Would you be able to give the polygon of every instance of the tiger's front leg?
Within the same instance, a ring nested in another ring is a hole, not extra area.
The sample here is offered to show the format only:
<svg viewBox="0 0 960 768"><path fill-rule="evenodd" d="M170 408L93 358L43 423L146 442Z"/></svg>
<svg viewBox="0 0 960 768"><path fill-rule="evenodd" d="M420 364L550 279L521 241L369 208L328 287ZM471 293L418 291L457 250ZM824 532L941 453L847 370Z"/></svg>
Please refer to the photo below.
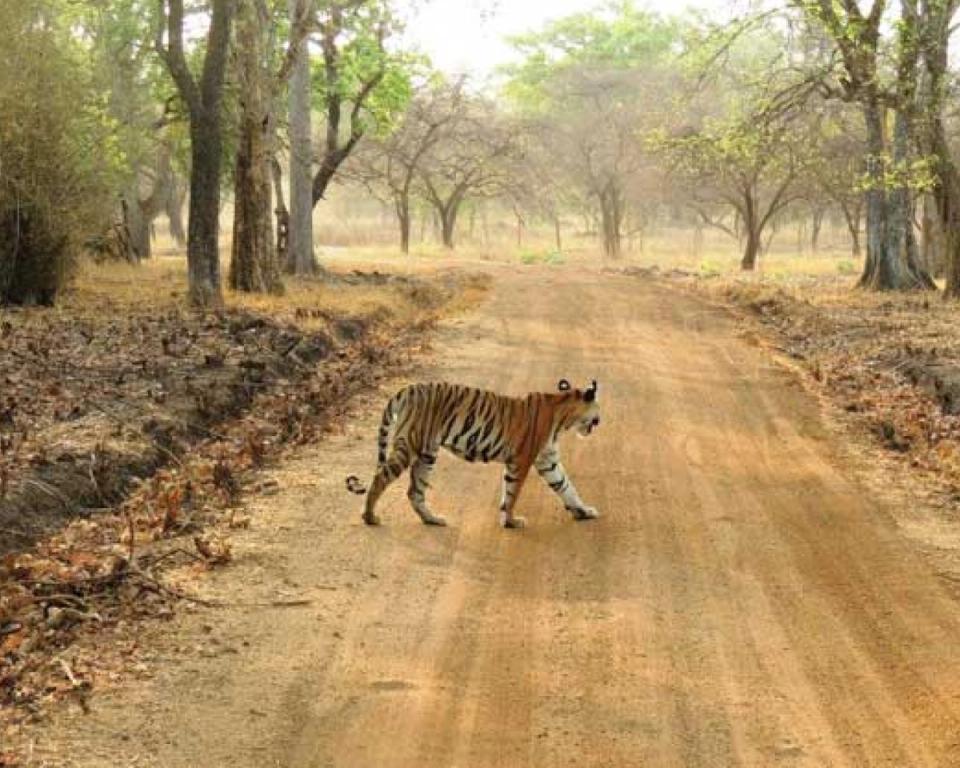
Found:
<svg viewBox="0 0 960 768"><path fill-rule="evenodd" d="M523 528L526 523L525 518L516 516L512 513L528 471L518 465L508 463L504 469L503 478L503 486L500 507L500 522L501 526L508 529Z"/></svg>
<svg viewBox="0 0 960 768"><path fill-rule="evenodd" d="M595 508L587 506L582 500L559 459L559 455L556 448L549 448L541 453L537 460L535 465L539 475L561 499L567 511L571 513L575 520L584 520L597 519L600 515Z"/></svg>

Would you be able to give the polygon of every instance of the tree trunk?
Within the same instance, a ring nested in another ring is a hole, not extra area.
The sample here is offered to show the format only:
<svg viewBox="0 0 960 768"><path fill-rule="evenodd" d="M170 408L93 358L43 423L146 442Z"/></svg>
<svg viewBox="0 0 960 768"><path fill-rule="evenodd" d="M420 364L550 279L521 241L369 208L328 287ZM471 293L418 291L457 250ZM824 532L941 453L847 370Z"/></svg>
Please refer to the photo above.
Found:
<svg viewBox="0 0 960 768"><path fill-rule="evenodd" d="M167 0L160 5L167 18L167 37L165 46L160 36L157 47L189 111L192 165L191 169L187 256L190 301L195 307L220 306L222 302L218 243L220 199L220 179L222 144L222 122L221 107L235 5L233 0L212 0L210 22L200 81L194 80L187 62L183 39L185 10L183 0Z"/></svg>
<svg viewBox="0 0 960 768"><path fill-rule="evenodd" d="M150 218L144 210L139 197L139 173L129 193L124 197L123 206L124 221L129 237L130 259L134 264L151 257L151 223Z"/></svg>
<svg viewBox="0 0 960 768"><path fill-rule="evenodd" d="M945 263L944 233L939 216L935 199L933 195L925 193L922 198L921 205L922 263L925 270L932 275L942 277L944 273Z"/></svg>
<svg viewBox="0 0 960 768"><path fill-rule="evenodd" d="M301 45L292 70L289 88L290 187L290 218L289 249L285 266L289 272L300 275L314 274L317 266L313 250L313 210L312 187L313 183L312 164L313 157L311 115L311 73L307 44L305 40ZM299 0L287 0L292 24L296 23Z"/></svg>
<svg viewBox="0 0 960 768"><path fill-rule="evenodd" d="M761 247L761 234L754 226L745 227L746 233L744 251L741 261L741 269L745 271L752 271L756 269L758 263Z"/></svg>
<svg viewBox="0 0 960 768"><path fill-rule="evenodd" d="M563 248L562 243L561 221L559 216L554 216L555 244L558 253L562 253Z"/></svg>
<svg viewBox="0 0 960 768"><path fill-rule="evenodd" d="M702 252L704 240L704 229L703 224L699 219L694 222L694 229L692 243L692 250L694 257L699 258Z"/></svg>
<svg viewBox="0 0 960 768"><path fill-rule="evenodd" d="M956 299L960 298L960 174L952 161L941 120L935 120L938 125L934 128L938 133L935 149L938 160L939 182L934 189L934 193L943 236L943 253L945 284L945 297Z"/></svg>
<svg viewBox="0 0 960 768"><path fill-rule="evenodd" d="M866 193L867 213L867 257L859 285L870 290L928 289L936 286L918 262L918 255L912 224L910 191L905 184L888 191L885 187L883 111L879 105L869 104L864 107L869 152L867 172L869 185ZM905 115L899 111L895 117L892 158L895 165L900 166L908 162L910 145L910 125Z"/></svg>
<svg viewBox="0 0 960 768"><path fill-rule="evenodd" d="M818 251L821 232L825 214L825 210L821 208L814 209L811 224L811 235L810 240L811 250L815 253Z"/></svg>
<svg viewBox="0 0 960 768"><path fill-rule="evenodd" d="M945 278L946 282L944 294L946 298L960 299L960 223L957 219L956 214L953 214L954 218L947 232L946 241L946 261ZM955 197L951 201L955 208L960 202L960 198Z"/></svg>
<svg viewBox="0 0 960 768"><path fill-rule="evenodd" d="M192 167L190 189L190 205L188 225L188 247L187 252L190 302L197 307L218 306L222 304L220 263L218 246L220 199L220 172L222 145L220 118L219 113L209 115L206 111L191 123L191 149Z"/></svg>
<svg viewBox="0 0 960 768"><path fill-rule="evenodd" d="M851 237L851 242L852 256L856 259L860 258L862 254L862 250L860 240L860 205L853 207L845 203L841 203L841 209Z"/></svg>
<svg viewBox="0 0 960 768"><path fill-rule="evenodd" d="M942 120L937 117L934 121L934 152L938 159L939 182L934 189L934 196L939 217L939 227L942 233L943 245L943 259L945 283L945 296L954 299L960 298L960 174L953 162L947 142Z"/></svg>
<svg viewBox="0 0 960 768"><path fill-rule="evenodd" d="M400 242L401 252L406 255L410 253L411 219L411 215L409 197L409 193L403 192L398 194L395 203L395 209L399 226L400 234Z"/></svg>
<svg viewBox="0 0 960 768"><path fill-rule="evenodd" d="M611 258L618 258L622 251L622 237L621 233L622 215L622 203L620 199L619 190L611 184L600 194L601 220L604 255Z"/></svg>
<svg viewBox="0 0 960 768"><path fill-rule="evenodd" d="M290 214L284 199L283 180L282 168L274 149L270 162L273 181L273 189L276 200L275 212L276 228L276 261L279 266L288 264L290 225Z"/></svg>
<svg viewBox="0 0 960 768"><path fill-rule="evenodd" d="M455 246L454 237L456 223L459 207L452 204L443 209L438 209L438 213L440 217L442 244L448 249L453 250Z"/></svg>
<svg viewBox="0 0 960 768"><path fill-rule="evenodd" d="M179 248L186 244L187 238L186 231L183 220L183 210L186 199L187 187L179 177L174 176L171 181L165 203L165 213L168 219L170 236Z"/></svg>
<svg viewBox="0 0 960 768"><path fill-rule="evenodd" d="M236 26L237 58L241 111L235 175L235 214L229 282L233 289L246 292L281 292L282 288L273 237L271 205L272 201L270 136L272 121L265 94L265 74L262 64L261 20L254 0L241 0Z"/></svg>
<svg viewBox="0 0 960 768"><path fill-rule="evenodd" d="M741 231L744 236L744 252L740 264L742 271L752 271L756 269L762 245L762 225L757 205L755 190L751 188L746 188L743 193L743 210L739 211L743 226Z"/></svg>
<svg viewBox="0 0 960 768"><path fill-rule="evenodd" d="M936 158L937 182L932 190L939 221L935 227L941 236L941 258L945 279L945 296L953 299L960 298L960 175L948 140L944 122L944 107L946 98L951 94L952 74L949 67L950 38L954 30L953 17L957 10L957 2L925 3L921 6L927 35L921 50L924 66L923 90L920 107L925 118L923 123L927 130L924 136L925 150Z"/></svg>

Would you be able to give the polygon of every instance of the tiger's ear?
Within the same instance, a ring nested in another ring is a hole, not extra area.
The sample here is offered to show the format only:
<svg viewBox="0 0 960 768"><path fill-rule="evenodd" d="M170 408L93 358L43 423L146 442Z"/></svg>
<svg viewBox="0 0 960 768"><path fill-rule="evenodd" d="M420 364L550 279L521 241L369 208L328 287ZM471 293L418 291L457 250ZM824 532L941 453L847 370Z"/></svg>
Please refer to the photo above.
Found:
<svg viewBox="0 0 960 768"><path fill-rule="evenodd" d="M558 383L558 391L565 392L570 390L571 386L570 382L566 379L561 379Z"/></svg>
<svg viewBox="0 0 960 768"><path fill-rule="evenodd" d="M584 400L587 402L591 402L595 401L597 396L598 384L596 380L593 380L590 386L584 393Z"/></svg>

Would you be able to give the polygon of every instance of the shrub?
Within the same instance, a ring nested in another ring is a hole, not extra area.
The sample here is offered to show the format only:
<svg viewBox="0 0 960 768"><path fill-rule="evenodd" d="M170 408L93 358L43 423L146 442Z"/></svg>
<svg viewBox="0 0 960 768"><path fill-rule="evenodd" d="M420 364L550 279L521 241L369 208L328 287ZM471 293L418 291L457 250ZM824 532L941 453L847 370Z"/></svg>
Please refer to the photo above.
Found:
<svg viewBox="0 0 960 768"><path fill-rule="evenodd" d="M111 140L112 130L90 69L88 53L69 28L69 17L59 2L28 0L15 3L0 3L0 241L0 303L51 303L62 286L85 240L108 229L116 205L110 190L115 189L121 159Z"/></svg>

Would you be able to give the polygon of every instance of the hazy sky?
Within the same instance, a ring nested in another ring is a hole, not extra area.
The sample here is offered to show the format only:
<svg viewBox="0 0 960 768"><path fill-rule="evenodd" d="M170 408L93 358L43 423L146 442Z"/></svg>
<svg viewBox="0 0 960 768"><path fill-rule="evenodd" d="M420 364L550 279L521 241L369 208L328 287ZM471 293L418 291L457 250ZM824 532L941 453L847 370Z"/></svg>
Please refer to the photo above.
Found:
<svg viewBox="0 0 960 768"><path fill-rule="evenodd" d="M551 19L596 7L601 0L418 0L407 27L406 37L430 56L435 66L447 72L465 72L480 78L490 75L497 66L510 59L510 48L504 40L506 36L534 29ZM639 0L637 4L665 14L677 13L686 7L708 8L716 14L729 7L731 14L737 0Z"/></svg>

